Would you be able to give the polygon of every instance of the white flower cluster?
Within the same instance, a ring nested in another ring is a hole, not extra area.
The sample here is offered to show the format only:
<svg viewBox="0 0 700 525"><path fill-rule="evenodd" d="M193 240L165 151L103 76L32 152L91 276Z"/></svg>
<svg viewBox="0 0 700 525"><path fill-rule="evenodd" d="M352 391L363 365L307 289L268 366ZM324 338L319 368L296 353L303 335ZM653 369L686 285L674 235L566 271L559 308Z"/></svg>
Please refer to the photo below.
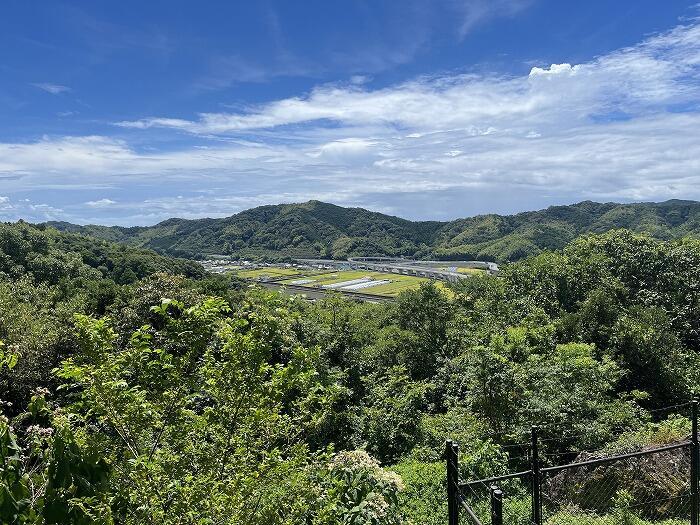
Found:
<svg viewBox="0 0 700 525"><path fill-rule="evenodd" d="M373 478L377 480L380 484L388 485L399 491L405 489L403 481L399 475L394 472L383 469L380 465L379 462L364 450L354 450L352 451L342 451L336 454L333 458L330 465L330 470L347 470L355 472L365 470L371 473Z"/></svg>

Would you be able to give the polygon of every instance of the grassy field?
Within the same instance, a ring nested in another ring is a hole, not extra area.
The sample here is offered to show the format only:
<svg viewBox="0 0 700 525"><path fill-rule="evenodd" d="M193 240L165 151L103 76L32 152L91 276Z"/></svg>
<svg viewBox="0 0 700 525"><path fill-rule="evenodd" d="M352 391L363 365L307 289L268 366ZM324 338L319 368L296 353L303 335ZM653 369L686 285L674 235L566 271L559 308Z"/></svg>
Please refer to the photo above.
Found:
<svg viewBox="0 0 700 525"><path fill-rule="evenodd" d="M347 271L341 271L331 272L315 275L312 274L306 275L301 274L292 278L281 281L282 283L291 284L295 281L307 278L315 281L302 285L303 286L315 288L347 281L368 277L374 280L388 280L392 282L361 289L356 291L361 293L382 296L393 297L406 290L415 289L423 282L430 281L427 278L380 272L375 272L364 270L349 270ZM438 283L438 286L443 287L442 283Z"/></svg>
<svg viewBox="0 0 700 525"><path fill-rule="evenodd" d="M269 278L278 280L282 284L294 284L297 280L312 279L309 283L298 285L310 288L320 288L324 286L368 277L373 280L387 280L391 282L371 287L355 290L360 293L388 297L394 297L405 291L418 288L421 283L431 281L428 278L391 273L377 272L366 270L342 270L336 271L302 270L296 268L268 267L255 269L235 271L240 278L251 279ZM450 295L452 293L443 282L437 281L436 285ZM472 270L477 272L481 270Z"/></svg>
<svg viewBox="0 0 700 525"><path fill-rule="evenodd" d="M268 267L251 270L244 270L236 272L239 277L247 279L256 279L264 276L273 278L280 277L301 275L299 270L295 268Z"/></svg>
<svg viewBox="0 0 700 525"><path fill-rule="evenodd" d="M392 282L363 290L364 292L378 295L389 296L395 296L404 291L417 288L422 281L427 281L427 279L414 277L415 280L411 281L407 280L392 280Z"/></svg>
<svg viewBox="0 0 700 525"><path fill-rule="evenodd" d="M373 294L393 297L399 295L401 292L417 288L421 282L426 282L430 279L408 276L397 276L400 277L408 278L403 280L396 280L390 278L393 282L362 290ZM441 281L435 281L435 285L449 296L451 297L454 293Z"/></svg>
<svg viewBox="0 0 700 525"><path fill-rule="evenodd" d="M476 274L485 273L485 270L474 268L457 267L457 271L458 273L471 274Z"/></svg>
<svg viewBox="0 0 700 525"><path fill-rule="evenodd" d="M483 273L486 271L484 270L475 268L457 267L456 270L457 273L468 274L476 274ZM447 266L440 268L442 270L450 270L451 267Z"/></svg>
<svg viewBox="0 0 700 525"><path fill-rule="evenodd" d="M362 278L369 277L375 280L387 279L390 274L378 272L373 272L365 270L360 270L356 271L341 271L319 274L320 275L306 274L304 276L310 279L314 279L314 282L309 284L308 286L320 286L334 284L338 283ZM293 281L297 279L292 279L284 281L286 282Z"/></svg>

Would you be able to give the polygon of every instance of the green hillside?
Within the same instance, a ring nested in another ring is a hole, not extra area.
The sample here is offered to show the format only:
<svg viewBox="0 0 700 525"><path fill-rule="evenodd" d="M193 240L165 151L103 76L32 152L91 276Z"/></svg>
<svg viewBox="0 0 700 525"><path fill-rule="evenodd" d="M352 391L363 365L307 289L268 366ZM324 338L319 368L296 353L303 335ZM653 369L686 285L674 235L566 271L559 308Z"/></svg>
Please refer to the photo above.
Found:
<svg viewBox="0 0 700 525"><path fill-rule="evenodd" d="M120 284L128 284L157 272L166 272L199 279L205 275L202 267L197 263L189 260L166 257L145 249L124 246L116 243L61 231L41 225L34 226L21 221L13 224L0 223L0 273L16 278L31 274L37 279L55 284L64 280L84 276L106 278Z"/></svg>
<svg viewBox="0 0 700 525"><path fill-rule="evenodd" d="M375 255L429 257L448 259L477 259L503 262L516 260L548 250L559 249L581 234L591 232L598 233L619 228L648 233L662 240L700 234L700 202L671 200L663 203L639 203L629 204L585 202L508 216L491 214L445 222L431 221L411 221L358 208L346 208L317 201L257 207L226 218L216 219L169 219L151 227L131 227L79 226L60 222L48 223L59 229L126 243L178 256L193 257L220 254L248 257L306 256L344 258L350 256Z"/></svg>
<svg viewBox="0 0 700 525"><path fill-rule="evenodd" d="M581 469L581 477L556 479L565 488L555 506L545 501L549 525L688 525L689 457L686 441L692 429L688 400L700 387L700 239L661 240L623 230L581 236L566 247L505 266L498 277L483 275L453 283L447 295L430 282L382 304L356 302L332 295L314 302L238 283L227 276L182 276L197 263L176 261L138 249L18 223L0 226L0 492L0 523L11 525L200 525L207 524L284 525L443 525L447 514L445 439L459 443L460 480L480 479L531 468L527 444L533 424L539 427L541 459L548 465L657 448L664 452ZM509 525L530 523L530 478L503 483ZM462 494L487 524L489 487ZM543 494L553 494L551 478L541 484Z"/></svg>

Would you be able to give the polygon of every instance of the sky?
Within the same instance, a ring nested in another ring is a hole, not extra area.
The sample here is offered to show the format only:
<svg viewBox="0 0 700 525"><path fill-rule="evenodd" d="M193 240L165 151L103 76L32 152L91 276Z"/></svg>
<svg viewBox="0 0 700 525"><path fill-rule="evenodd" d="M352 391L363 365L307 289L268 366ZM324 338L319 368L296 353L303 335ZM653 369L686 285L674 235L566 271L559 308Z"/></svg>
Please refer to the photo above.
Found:
<svg viewBox="0 0 700 525"><path fill-rule="evenodd" d="M260 205L316 199L345 206L357 206L412 219L443 220L486 213L511 213L588 200L626 202L700 198L700 6L697 1L655 0L383 0L131 1L49 1L5 0L0 18L0 220L63 220L84 224L150 225L170 217L223 217Z"/></svg>

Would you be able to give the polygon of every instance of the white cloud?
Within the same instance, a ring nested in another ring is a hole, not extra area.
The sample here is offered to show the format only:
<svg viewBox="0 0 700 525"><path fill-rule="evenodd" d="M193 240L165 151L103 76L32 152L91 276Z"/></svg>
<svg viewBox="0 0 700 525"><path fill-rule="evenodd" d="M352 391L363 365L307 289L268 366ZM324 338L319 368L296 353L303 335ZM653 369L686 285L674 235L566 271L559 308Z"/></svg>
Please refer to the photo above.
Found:
<svg viewBox="0 0 700 525"><path fill-rule="evenodd" d="M700 25L682 27L649 39L638 46L624 49L583 64L553 64L548 67L533 67L528 75L521 77L504 77L477 75L459 75L421 78L399 85L373 91L363 89L361 85L341 87L334 85L317 87L306 96L283 99L235 113L203 113L195 120L156 117L118 123L119 126L143 129L154 127L176 129L196 134L230 134L295 125L314 125L325 120L348 126L364 125L411 128L415 133L455 127L503 128L512 126L514 122L538 122L557 127L576 119L580 122L594 114L615 109L640 112L657 109L657 105L697 99L700 88Z"/></svg>
<svg viewBox="0 0 700 525"><path fill-rule="evenodd" d="M15 208L10 201L9 197L5 196L0 196L0 217L6 214L13 212Z"/></svg>
<svg viewBox="0 0 700 525"><path fill-rule="evenodd" d="M69 87L62 85L50 83L33 83L32 85L42 90L52 94L56 95L64 93L71 91Z"/></svg>
<svg viewBox="0 0 700 525"><path fill-rule="evenodd" d="M309 153L310 157L334 162L342 162L348 160L358 159L372 154L372 147L377 144L375 142L359 138L347 138L326 143L322 145L316 150Z"/></svg>
<svg viewBox="0 0 700 525"><path fill-rule="evenodd" d="M8 196L0 196L0 220L6 221L22 218L26 220L38 222L43 221L60 219L64 210L45 203L36 204L32 204L29 199L20 199L14 202Z"/></svg>
<svg viewBox="0 0 700 525"><path fill-rule="evenodd" d="M530 72L529 77L545 76L562 75L568 75L570 76L575 74L579 68L579 66L572 66L566 62L562 64L553 64L548 68L533 67Z"/></svg>
<svg viewBox="0 0 700 525"><path fill-rule="evenodd" d="M89 201L85 203L88 206L94 208L105 208L113 205L116 204L116 201L107 198L103 198L98 200L93 201Z"/></svg>
<svg viewBox="0 0 700 525"><path fill-rule="evenodd" d="M316 199L391 209L400 214L427 218L439 214L459 216L473 212L464 202L503 211L503 202L514 201L513 208L532 208L543 194L555 202L576 200L700 198L700 25L693 23L650 38L636 46L622 49L581 64L562 63L533 68L522 76L456 75L418 78L402 84L371 91L362 83L320 86L307 94L226 113L206 113L195 119L160 117L120 123L121 127L140 129L140 145L151 127L198 135L193 145L170 150L135 148L128 140L101 136L73 137L45 137L33 143L0 144L0 179L5 193L50 189L110 190L130 188L131 202L76 201L74 207L62 206L64 213L81 217L89 207L92 218L107 217L128 222L150 222L171 216L227 215L244 207L279 201Z"/></svg>

